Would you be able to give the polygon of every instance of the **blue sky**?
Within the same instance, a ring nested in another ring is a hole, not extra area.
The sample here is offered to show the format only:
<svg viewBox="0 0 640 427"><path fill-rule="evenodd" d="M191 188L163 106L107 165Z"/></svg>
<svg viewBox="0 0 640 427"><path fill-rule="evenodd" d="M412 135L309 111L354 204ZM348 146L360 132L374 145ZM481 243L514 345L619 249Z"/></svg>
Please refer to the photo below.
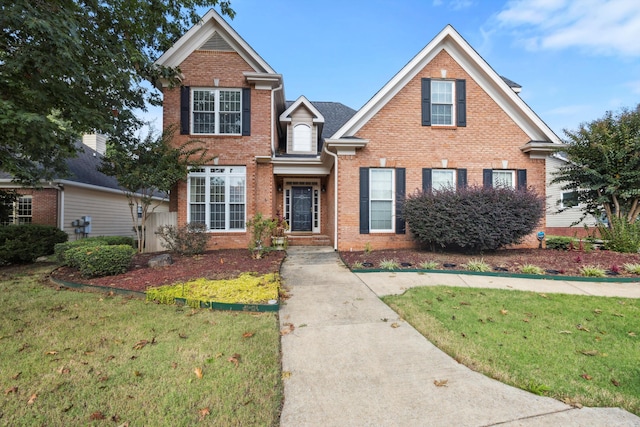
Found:
<svg viewBox="0 0 640 427"><path fill-rule="evenodd" d="M293 101L302 94L313 101L336 101L358 110L445 26L450 23L497 72L524 86L520 95L539 116L562 138L564 129L576 130L581 123L602 117L606 111L617 111L622 107L635 107L640 101L640 0L524 0L504 1L482 0L322 0L231 0L236 16L234 20L225 17L230 24L276 72L283 74L286 98ZM154 127L161 127L159 119Z"/></svg>

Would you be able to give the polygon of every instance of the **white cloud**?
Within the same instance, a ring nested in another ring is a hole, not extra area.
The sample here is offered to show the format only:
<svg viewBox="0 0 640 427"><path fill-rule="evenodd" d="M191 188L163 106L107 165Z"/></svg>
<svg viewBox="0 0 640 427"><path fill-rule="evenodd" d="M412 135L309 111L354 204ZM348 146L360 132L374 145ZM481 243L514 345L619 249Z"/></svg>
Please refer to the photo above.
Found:
<svg viewBox="0 0 640 427"><path fill-rule="evenodd" d="M502 27L513 29L520 42L529 49L561 49L575 47L586 49L596 54L631 56L640 56L640 20L640 2L636 0L516 0L508 2L505 8L496 15L497 20Z"/></svg>
<svg viewBox="0 0 640 427"><path fill-rule="evenodd" d="M474 0L451 0L447 2L447 5L450 9L455 10L460 10L468 8L472 6L474 2L472 1ZM433 0L433 6L440 6L444 4L444 0Z"/></svg>

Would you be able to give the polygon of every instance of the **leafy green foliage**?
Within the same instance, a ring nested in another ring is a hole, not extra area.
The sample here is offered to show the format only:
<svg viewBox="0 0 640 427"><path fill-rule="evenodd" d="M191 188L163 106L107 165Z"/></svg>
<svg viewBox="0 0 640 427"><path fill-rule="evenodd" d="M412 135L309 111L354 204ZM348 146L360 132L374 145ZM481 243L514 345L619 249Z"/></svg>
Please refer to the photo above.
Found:
<svg viewBox="0 0 640 427"><path fill-rule="evenodd" d="M629 222L626 218L619 218L613 217L610 227L599 225L598 230L603 240L605 248L613 251L627 253L636 253L640 251L640 222Z"/></svg>
<svg viewBox="0 0 640 427"><path fill-rule="evenodd" d="M130 265L136 251L129 245L99 245L93 246L87 245L68 249L65 253L65 257L70 265L78 268L82 275L86 277L97 277L120 274L126 272Z"/></svg>
<svg viewBox="0 0 640 427"><path fill-rule="evenodd" d="M171 225L166 225L160 226L156 234L163 239L162 246L171 252L173 252L188 256L203 253L206 249L208 238L205 225L201 223L189 223L182 227L178 227Z"/></svg>
<svg viewBox="0 0 640 427"><path fill-rule="evenodd" d="M67 240L68 236L65 232L55 227L51 226L31 224L20 225L0 226L0 265L11 263L27 263L35 261L38 257L50 255L54 253L54 246Z"/></svg>
<svg viewBox="0 0 640 427"><path fill-rule="evenodd" d="M583 276L588 277L606 277L605 270L597 266L585 265L580 268L580 271Z"/></svg>
<svg viewBox="0 0 640 427"><path fill-rule="evenodd" d="M625 263L623 266L624 268L627 272L640 275L640 264Z"/></svg>
<svg viewBox="0 0 640 427"><path fill-rule="evenodd" d="M256 258L261 258L267 247L267 241L277 227L277 219L266 218L258 211L251 220L247 221L246 225L252 236L248 248L253 253Z"/></svg>
<svg viewBox="0 0 640 427"><path fill-rule="evenodd" d="M439 265L439 263L435 261L425 261L421 263L420 264L420 268L423 269L428 270L432 270L437 269L437 268Z"/></svg>
<svg viewBox="0 0 640 427"><path fill-rule="evenodd" d="M566 236L547 236L545 239L545 245L547 249L560 250L569 250L570 245L573 241L573 238Z"/></svg>
<svg viewBox="0 0 640 427"><path fill-rule="evenodd" d="M381 261L380 260L379 267L382 269L391 271L396 270L400 267L400 264L395 260L389 260L385 259Z"/></svg>
<svg viewBox="0 0 640 427"><path fill-rule="evenodd" d="M526 264L521 267L521 271L523 274L542 275L544 274L544 270L540 267L535 265L530 264Z"/></svg>
<svg viewBox="0 0 640 427"><path fill-rule="evenodd" d="M137 137L125 138L110 142L100 169L105 174L116 178L129 202L130 212L134 230L137 236L139 252L143 252L145 245L145 231L148 214L154 210L162 202L174 185L187 176L189 167L196 167L208 162L207 151L199 141L191 140L177 147L171 145L175 127L169 127L161 134L156 136L150 133L143 139ZM141 215L138 215L137 207L141 207Z"/></svg>
<svg viewBox="0 0 640 427"><path fill-rule="evenodd" d="M200 19L197 13L198 8L219 5L223 14L234 17L229 1L213 0L113 0L93 1L67 0L17 0L3 3L0 9L0 167L21 182L33 184L66 172L65 160L76 152L74 141L81 133L103 133L115 141L133 136L143 123L133 115L136 110L146 110L146 104L159 105L162 97L153 84L163 80L176 85L179 70L154 66L154 60Z"/></svg>
<svg viewBox="0 0 640 427"><path fill-rule="evenodd" d="M610 227L615 228L614 218L626 218L627 222L634 223L640 215L640 105L634 110L624 109L616 115L608 111L604 117L581 125L577 131L565 131L567 146L563 149L569 160L557 173L552 183L563 183L562 189L577 192L578 202L583 205L583 218L590 214L597 218L605 213Z"/></svg>
<svg viewBox="0 0 640 427"><path fill-rule="evenodd" d="M491 267L482 259L470 259L464 266L468 271L481 272L487 272L491 271Z"/></svg>
<svg viewBox="0 0 640 427"><path fill-rule="evenodd" d="M433 248L442 248L472 252L495 250L510 244L518 243L534 230L544 213L544 199L531 190L517 190L505 188L487 188L474 186L463 189L450 189L416 194L408 197L404 206L404 214L414 238L422 244Z"/></svg>
<svg viewBox="0 0 640 427"><path fill-rule="evenodd" d="M68 250L80 247L110 245L126 245L134 247L133 238L125 236L96 236L67 242L59 243L54 246L54 253L58 262L63 265L74 266L70 264L66 254Z"/></svg>

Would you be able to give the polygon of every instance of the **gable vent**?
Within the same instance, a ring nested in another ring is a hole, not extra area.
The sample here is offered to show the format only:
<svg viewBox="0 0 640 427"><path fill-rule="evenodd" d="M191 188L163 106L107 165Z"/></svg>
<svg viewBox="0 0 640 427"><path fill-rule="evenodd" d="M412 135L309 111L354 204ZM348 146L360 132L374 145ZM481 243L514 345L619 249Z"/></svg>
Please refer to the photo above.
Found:
<svg viewBox="0 0 640 427"><path fill-rule="evenodd" d="M224 39L221 35L216 32L213 36L206 41L202 46L200 46L199 50L222 51L235 51Z"/></svg>

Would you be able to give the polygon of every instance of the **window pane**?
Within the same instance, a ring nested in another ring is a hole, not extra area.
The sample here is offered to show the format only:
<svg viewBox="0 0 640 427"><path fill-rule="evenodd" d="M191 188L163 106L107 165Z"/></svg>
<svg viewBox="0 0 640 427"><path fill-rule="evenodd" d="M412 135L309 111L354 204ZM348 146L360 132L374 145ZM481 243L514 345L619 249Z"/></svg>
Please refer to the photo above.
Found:
<svg viewBox="0 0 640 427"><path fill-rule="evenodd" d="M378 230L388 230L392 229L392 201L371 201L371 229Z"/></svg>
<svg viewBox="0 0 640 427"><path fill-rule="evenodd" d="M513 171L499 171L493 170L493 186L495 187L514 188L513 175Z"/></svg>
<svg viewBox="0 0 640 427"><path fill-rule="evenodd" d="M432 124L448 125L452 125L452 105L432 104Z"/></svg>
<svg viewBox="0 0 640 427"><path fill-rule="evenodd" d="M219 107L220 115L220 128L219 132L222 134L237 134L241 133L241 91L220 91L220 103Z"/></svg>
<svg viewBox="0 0 640 427"><path fill-rule="evenodd" d="M211 177L210 182L210 202L215 203L225 203L225 182L224 178L220 177Z"/></svg>
<svg viewBox="0 0 640 427"><path fill-rule="evenodd" d="M210 229L219 230L225 230L225 207L224 203L212 203L210 206Z"/></svg>
<svg viewBox="0 0 640 427"><path fill-rule="evenodd" d="M215 91L211 90L193 90L193 133L215 133Z"/></svg>
<svg viewBox="0 0 640 427"><path fill-rule="evenodd" d="M370 196L372 200L379 200L377 199L389 200L393 198L393 170L381 170L371 169L370 173L371 177L371 185Z"/></svg>
<svg viewBox="0 0 640 427"><path fill-rule="evenodd" d="M230 229L244 229L245 225L245 213L244 215L245 208L245 204L231 204L230 207L230 226L229 224Z"/></svg>
<svg viewBox="0 0 640 427"><path fill-rule="evenodd" d="M207 207L203 204L190 204L190 217L189 221L192 223L201 223L206 224L205 209Z"/></svg>
<svg viewBox="0 0 640 427"><path fill-rule="evenodd" d="M190 177L190 202L195 203L205 203L205 190L206 192L205 183L205 177Z"/></svg>
<svg viewBox="0 0 640 427"><path fill-rule="evenodd" d="M561 194L562 202L562 206L566 208L573 207L578 205L578 196L577 192L573 191L569 192L564 192Z"/></svg>
<svg viewBox="0 0 640 427"><path fill-rule="evenodd" d="M194 112L193 117L193 133L198 133L211 134L215 133L215 113L200 113Z"/></svg>
<svg viewBox="0 0 640 427"><path fill-rule="evenodd" d="M245 191L245 177L230 177L229 199L230 203L245 203L244 197Z"/></svg>
<svg viewBox="0 0 640 427"><path fill-rule="evenodd" d="M441 104L453 104L453 81L432 81L431 90L432 88L431 97L432 103Z"/></svg>
<svg viewBox="0 0 640 427"><path fill-rule="evenodd" d="M432 188L435 190L439 190L450 189L455 188L454 177L454 170L432 170Z"/></svg>

